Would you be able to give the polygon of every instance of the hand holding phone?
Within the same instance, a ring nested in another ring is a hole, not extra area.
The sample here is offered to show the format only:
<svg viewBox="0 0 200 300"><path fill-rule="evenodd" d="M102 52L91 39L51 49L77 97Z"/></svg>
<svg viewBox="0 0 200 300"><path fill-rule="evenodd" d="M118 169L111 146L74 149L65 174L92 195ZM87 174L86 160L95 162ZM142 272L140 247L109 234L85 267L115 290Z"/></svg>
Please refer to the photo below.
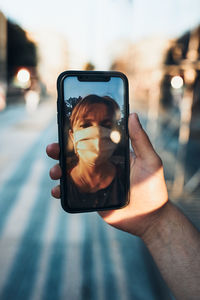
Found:
<svg viewBox="0 0 200 300"><path fill-rule="evenodd" d="M128 120L128 83L125 75L117 72L93 72L69 71L61 74L58 79L58 116L59 140L61 152L60 159L60 164L62 169L61 188L61 203L63 208L69 212L79 212L120 208L128 203L129 179L129 157Z"/></svg>
<svg viewBox="0 0 200 300"><path fill-rule="evenodd" d="M172 290L175 296L179 297L194 295L195 299L199 296L199 263L195 261L193 265L194 253L199 253L199 234L196 229L188 220L172 203L168 202L168 196L164 176L163 168L161 160L153 148L146 133L142 128L136 114L131 114L129 118L129 132L132 145L136 155L131 160L130 171L130 201L128 205L122 209L109 211L99 211L99 213L107 223L119 229L141 237L151 253L160 271L168 285ZM54 159L58 159L60 149L58 143L47 146L47 154ZM58 164L51 169L50 174L51 178L55 180L59 179L61 175L61 170ZM56 198L60 198L60 187L57 186L52 189L52 195ZM183 277L178 276L180 273L180 260L187 263L181 264ZM193 284L188 283L188 276L193 279ZM188 239L192 246L188 253ZM174 285L175 279L180 278L179 282Z"/></svg>
<svg viewBox="0 0 200 300"><path fill-rule="evenodd" d="M141 237L153 227L159 218L162 208L168 200L168 196L164 176L162 162L152 146L147 135L141 126L138 118L136 114L131 114L129 117L129 134L132 146L136 155L130 154L130 201L127 206L121 208L123 209L99 211L99 213L106 222L115 227ZM47 146L47 154L52 158L58 160L60 151L59 143L55 143ZM53 180L57 180L61 178L61 174L62 172L60 167L57 163L50 171L50 176ZM52 190L53 197L57 198L61 198L60 186L56 186Z"/></svg>

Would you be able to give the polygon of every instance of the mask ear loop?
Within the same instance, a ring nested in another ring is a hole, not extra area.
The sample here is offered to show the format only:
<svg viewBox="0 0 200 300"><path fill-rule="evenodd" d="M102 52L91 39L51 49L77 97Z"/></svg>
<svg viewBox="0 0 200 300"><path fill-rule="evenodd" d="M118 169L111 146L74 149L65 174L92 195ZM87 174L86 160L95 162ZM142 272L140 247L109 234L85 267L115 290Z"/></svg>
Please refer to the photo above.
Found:
<svg viewBox="0 0 200 300"><path fill-rule="evenodd" d="M75 142L74 134L71 128L69 131L69 133L70 139L73 144L74 153L76 154L77 157L77 153L76 146L77 142Z"/></svg>
<svg viewBox="0 0 200 300"><path fill-rule="evenodd" d="M77 141L76 143L74 137L73 139L73 143L74 151L77 157L78 157L77 146L76 148Z"/></svg>

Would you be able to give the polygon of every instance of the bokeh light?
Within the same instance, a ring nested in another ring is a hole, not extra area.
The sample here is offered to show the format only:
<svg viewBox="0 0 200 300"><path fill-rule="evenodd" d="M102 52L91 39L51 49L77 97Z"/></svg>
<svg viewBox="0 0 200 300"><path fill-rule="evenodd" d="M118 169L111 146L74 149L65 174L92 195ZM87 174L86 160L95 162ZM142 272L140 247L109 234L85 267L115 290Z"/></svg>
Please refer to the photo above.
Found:
<svg viewBox="0 0 200 300"><path fill-rule="evenodd" d="M19 82L23 83L27 83L30 79L30 73L27 69L23 68L19 70L17 74L17 78Z"/></svg>
<svg viewBox="0 0 200 300"><path fill-rule="evenodd" d="M112 141L113 142L117 144L119 143L121 139L121 135L120 135L119 131L115 130L111 132L110 137Z"/></svg>
<svg viewBox="0 0 200 300"><path fill-rule="evenodd" d="M173 78L172 76L171 82L171 86L175 89L180 89L183 85L183 80L181 76L174 76Z"/></svg>

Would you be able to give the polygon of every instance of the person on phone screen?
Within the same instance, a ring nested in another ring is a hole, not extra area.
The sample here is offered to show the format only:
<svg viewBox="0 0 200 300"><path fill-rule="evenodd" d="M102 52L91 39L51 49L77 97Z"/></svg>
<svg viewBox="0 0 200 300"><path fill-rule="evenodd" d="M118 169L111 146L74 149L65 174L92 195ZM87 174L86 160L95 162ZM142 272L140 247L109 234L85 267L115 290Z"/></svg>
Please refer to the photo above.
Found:
<svg viewBox="0 0 200 300"><path fill-rule="evenodd" d="M120 109L115 100L107 96L103 97L95 95L88 95L77 103L72 111L70 118L70 127L69 134L75 155L74 159L67 155L68 159L67 164L67 195L71 207L82 208L92 208L96 207L101 208L119 205L124 196L123 172L120 166L119 155L117 162L113 154L120 142L121 137L117 123L120 119ZM123 167L123 156L121 156L121 164ZM70 143L69 141L66 148L70 148Z"/></svg>

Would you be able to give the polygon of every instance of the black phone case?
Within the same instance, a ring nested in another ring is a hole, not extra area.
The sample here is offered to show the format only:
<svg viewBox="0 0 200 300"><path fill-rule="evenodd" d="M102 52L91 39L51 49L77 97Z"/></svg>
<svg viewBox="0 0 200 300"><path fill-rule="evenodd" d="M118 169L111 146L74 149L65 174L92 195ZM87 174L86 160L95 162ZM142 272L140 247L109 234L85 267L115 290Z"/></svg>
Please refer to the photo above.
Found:
<svg viewBox="0 0 200 300"><path fill-rule="evenodd" d="M106 210L117 209L121 208L127 205L129 201L130 171L129 141L128 130L129 103L128 98L128 79L123 73L115 71L75 71L65 71L61 73L58 77L57 82L57 92L58 96L57 101L57 114L58 134L60 149L60 153L59 160L62 171L62 176L60 180L61 196L61 205L63 209L67 212L72 213L77 213L99 211ZM125 170L125 174L127 174L125 182L126 182L126 197L123 204L116 207L102 208L93 208L89 209L89 208L78 210L80 209L72 209L68 204L68 203L65 191L66 191L66 177L63 175L67 173L66 166L66 158L64 152L64 118L63 114L64 108L64 94L63 87L64 79L68 76L82 76L87 79L82 81L102 81L102 78L106 78L111 76L114 77L119 77L123 79L125 88L125 108L126 122L125 127L127 139L126 137L126 147Z"/></svg>

